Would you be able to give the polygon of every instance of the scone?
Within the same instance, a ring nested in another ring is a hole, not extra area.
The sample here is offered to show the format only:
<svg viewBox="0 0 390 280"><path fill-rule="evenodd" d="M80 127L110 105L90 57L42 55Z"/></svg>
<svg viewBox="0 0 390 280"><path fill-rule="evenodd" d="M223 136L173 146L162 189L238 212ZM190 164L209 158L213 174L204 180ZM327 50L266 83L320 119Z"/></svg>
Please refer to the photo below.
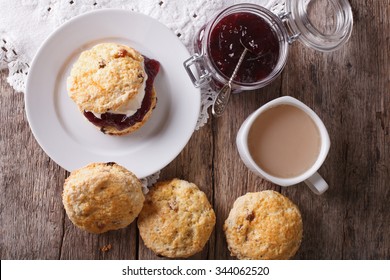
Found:
<svg viewBox="0 0 390 280"><path fill-rule="evenodd" d="M178 179L172 179L174 180L157 183L146 196L146 200L143 208L138 218L138 226L140 234L146 246L159 255L171 258L185 258L200 252L208 241L216 221L215 214L205 194L194 184Z"/></svg>
<svg viewBox="0 0 390 280"><path fill-rule="evenodd" d="M76 103L79 109L89 121L99 128L103 133L113 135L124 135L132 132L138 129L149 119L157 101L156 92L153 85L155 78L159 71L160 64L156 61L143 56L137 51L127 46L114 43L102 43L95 46L88 50L82 52L78 59L74 64L67 80L67 86L68 94L72 100Z"/></svg>
<svg viewBox="0 0 390 280"><path fill-rule="evenodd" d="M290 200L279 193L274 191L269 190L255 193L249 193L240 197L236 200L224 225L224 229L228 246L232 256L242 259L256 260L257 259L271 260L278 259L288 259L295 255L301 243L303 229L301 215L299 209Z"/></svg>
<svg viewBox="0 0 390 280"><path fill-rule="evenodd" d="M114 230L123 228L129 225L138 215L142 209L144 201L144 197L141 183L135 175L120 165L113 163L92 163L82 168L72 172L65 182L62 197L64 206L69 219L78 227L92 233L103 233L110 230Z"/></svg>

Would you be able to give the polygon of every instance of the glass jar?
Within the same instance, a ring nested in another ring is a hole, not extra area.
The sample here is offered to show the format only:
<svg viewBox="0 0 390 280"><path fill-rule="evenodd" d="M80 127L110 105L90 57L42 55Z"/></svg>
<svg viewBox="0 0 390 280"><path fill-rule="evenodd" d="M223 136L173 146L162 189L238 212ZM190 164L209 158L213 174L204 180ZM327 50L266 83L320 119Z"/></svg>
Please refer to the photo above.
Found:
<svg viewBox="0 0 390 280"><path fill-rule="evenodd" d="M333 51L342 46L349 38L352 31L353 21L351 8L347 0L287 0L285 8L286 12L280 15L276 15L269 10L261 6L253 4L239 4L229 7L218 14L197 33L194 42L194 55L184 62L184 66L195 87L208 85L217 90L229 81L236 65L245 48L249 50L245 55L237 74L233 77L231 85L234 92L258 89L267 85L277 78L284 68L287 60L289 45L296 40L311 48L324 52ZM318 19L311 16L313 11L324 8L332 10L333 16L326 17L321 9L320 19L326 21L324 30L316 26Z"/></svg>

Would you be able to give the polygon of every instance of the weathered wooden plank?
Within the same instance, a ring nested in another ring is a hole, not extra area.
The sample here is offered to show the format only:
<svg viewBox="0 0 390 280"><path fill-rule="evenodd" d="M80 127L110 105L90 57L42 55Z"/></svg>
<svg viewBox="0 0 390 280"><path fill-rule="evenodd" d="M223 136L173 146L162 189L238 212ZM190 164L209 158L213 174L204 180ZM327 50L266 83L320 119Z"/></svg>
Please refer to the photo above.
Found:
<svg viewBox="0 0 390 280"><path fill-rule="evenodd" d="M348 169L344 187L348 186L348 191L345 195L346 203L343 250L343 258L350 259L360 258L371 259L390 259L390 239L385 237L390 230L390 212L387 208L390 204L390 193L388 185L390 160L389 147L389 128L390 120L389 116L390 102L390 61L389 57L390 43L390 1L366 1L364 8L360 9L361 1L353 1L356 20L356 48L351 49L356 60L351 62L351 72L357 76L354 80L346 82L347 96L356 96L346 109L353 107L345 122L352 130L346 140L348 147L347 163Z"/></svg>
<svg viewBox="0 0 390 280"><path fill-rule="evenodd" d="M137 241L136 226L134 222L129 226L120 230L107 232L99 235L95 234L91 234L80 230L73 225L67 217L65 220L64 229L65 233L63 237L61 253L61 259L124 259L133 260L137 258ZM107 251L103 248L106 247Z"/></svg>
<svg viewBox="0 0 390 280"><path fill-rule="evenodd" d="M1 122L0 131L0 191L1 195L0 204L0 255L2 259L57 259L59 255L63 231L62 224L64 219L61 198L62 184L66 173L51 160L42 151L32 135L25 116L23 94L14 92L6 82L7 73L3 70L0 74L0 118Z"/></svg>

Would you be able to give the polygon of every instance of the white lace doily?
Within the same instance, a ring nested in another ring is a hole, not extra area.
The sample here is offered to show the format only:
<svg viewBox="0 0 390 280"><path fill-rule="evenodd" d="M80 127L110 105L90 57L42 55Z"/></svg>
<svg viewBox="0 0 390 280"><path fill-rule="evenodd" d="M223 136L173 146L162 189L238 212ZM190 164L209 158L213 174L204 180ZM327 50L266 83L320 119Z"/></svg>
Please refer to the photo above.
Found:
<svg viewBox="0 0 390 280"><path fill-rule="evenodd" d="M10 1L0 0L0 69L9 68L8 82L17 92L24 92L26 80L31 62L40 45L58 26L75 16L93 10L105 8L120 8L146 14L158 20L172 30L187 47L192 52L192 41L196 32L214 16L219 11L231 5L239 3L254 3L268 8L276 14L282 13L284 6L284 0L227 0L223 1L209 0L193 0L189 1L171 0L51 0L30 0ZM202 127L207 121L209 117L207 110L213 103L216 93L207 88L203 88L201 102L202 106L196 129ZM143 180L148 186L159 178L157 173Z"/></svg>

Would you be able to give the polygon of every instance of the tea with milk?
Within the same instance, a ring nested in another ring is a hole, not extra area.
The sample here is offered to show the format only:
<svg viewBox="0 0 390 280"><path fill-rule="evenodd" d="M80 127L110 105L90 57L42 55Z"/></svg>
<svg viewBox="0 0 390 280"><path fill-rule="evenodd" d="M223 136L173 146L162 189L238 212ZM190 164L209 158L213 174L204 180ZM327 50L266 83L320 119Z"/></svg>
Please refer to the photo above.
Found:
<svg viewBox="0 0 390 280"><path fill-rule="evenodd" d="M314 122L309 115L299 108L292 105L283 104L268 109L258 116L250 128L248 136L248 147L252 158L260 168L272 176L282 178L292 178L300 175L312 167L318 157L321 146L321 138L319 130Z"/></svg>

